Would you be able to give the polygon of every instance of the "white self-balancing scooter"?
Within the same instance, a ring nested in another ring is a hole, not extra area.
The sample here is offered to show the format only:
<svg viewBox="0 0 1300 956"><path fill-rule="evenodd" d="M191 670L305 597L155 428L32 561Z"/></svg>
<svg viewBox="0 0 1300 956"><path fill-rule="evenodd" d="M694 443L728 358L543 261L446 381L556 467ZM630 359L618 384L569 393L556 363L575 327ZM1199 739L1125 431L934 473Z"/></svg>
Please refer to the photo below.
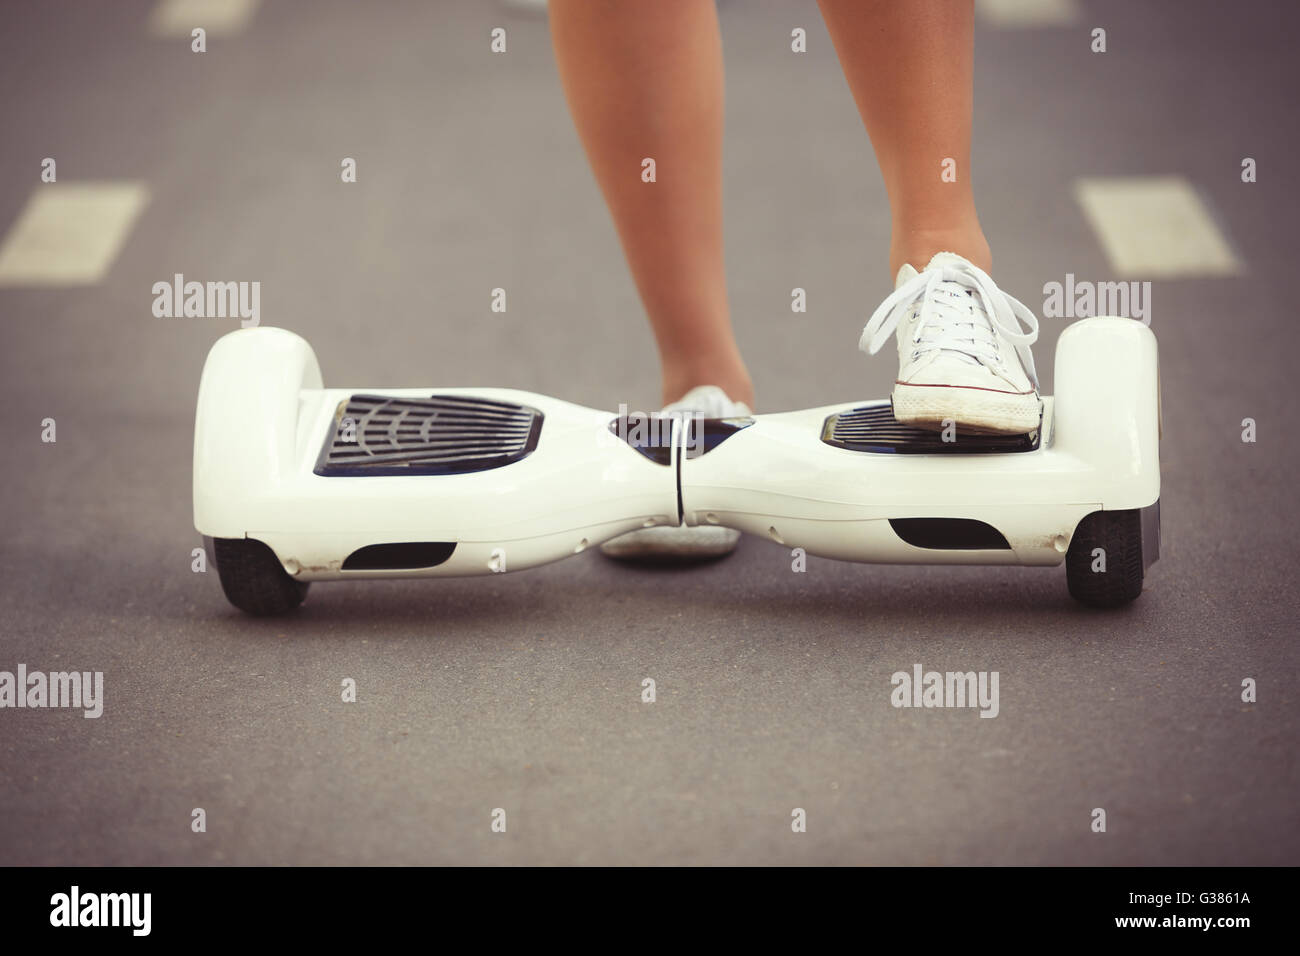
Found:
<svg viewBox="0 0 1300 956"><path fill-rule="evenodd" d="M299 606L311 581L482 574L520 570L560 559L640 527L721 524L820 556L856 562L1057 565L1064 561L1070 594L1087 605L1116 606L1136 598L1159 547L1159 397L1156 341L1149 328L1132 319L1104 317L1076 321L1060 335L1055 358L1055 396L1044 398L1040 428L1024 436L983 436L921 431L895 422L889 401L861 402L733 419L617 414L516 390L492 388L325 388L314 352L303 338L282 328L258 327L227 333L210 350L199 387L194 455L194 514L230 603L251 614L277 614Z"/></svg>

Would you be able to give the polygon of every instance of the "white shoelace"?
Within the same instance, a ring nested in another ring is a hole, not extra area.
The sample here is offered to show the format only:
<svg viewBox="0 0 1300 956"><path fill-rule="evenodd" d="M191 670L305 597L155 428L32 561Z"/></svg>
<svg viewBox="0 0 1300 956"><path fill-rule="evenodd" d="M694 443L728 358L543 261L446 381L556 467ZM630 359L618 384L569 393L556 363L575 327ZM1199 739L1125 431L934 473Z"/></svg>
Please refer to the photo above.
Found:
<svg viewBox="0 0 1300 956"><path fill-rule="evenodd" d="M999 359L994 327L1014 346L1030 381L1037 387L1037 377L1029 347L1038 338L1039 324L1033 313L1019 301L1000 290L984 271L973 265L961 268L943 266L922 272L899 287L882 302L865 326L859 343L860 349L874 355L894 334L900 321L920 302L920 316L913 330L914 358L935 350L953 351L985 365L996 364ZM1028 331L1021 330L1020 321L1028 324Z"/></svg>

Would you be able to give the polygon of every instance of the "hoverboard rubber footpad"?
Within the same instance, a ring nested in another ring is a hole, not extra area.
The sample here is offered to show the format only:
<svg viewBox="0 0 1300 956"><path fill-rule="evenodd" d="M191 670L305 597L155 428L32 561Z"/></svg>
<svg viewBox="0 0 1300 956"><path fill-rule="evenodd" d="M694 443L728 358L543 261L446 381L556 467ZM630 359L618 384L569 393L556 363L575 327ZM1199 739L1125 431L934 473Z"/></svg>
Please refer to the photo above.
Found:
<svg viewBox="0 0 1300 956"><path fill-rule="evenodd" d="M332 429L324 443L313 473L327 477L350 476L445 475L486 471L519 461L536 449L544 417L538 409L505 401L443 394L426 398L395 398L378 395L356 394L339 404Z"/></svg>
<svg viewBox="0 0 1300 956"><path fill-rule="evenodd" d="M823 426L822 439L824 443L854 451L889 454L1000 454L1035 451L1039 446L1041 427L1027 434L1013 435L989 435L957 433L957 440L944 441L943 432L929 431L898 422L888 402L854 408L828 416Z"/></svg>

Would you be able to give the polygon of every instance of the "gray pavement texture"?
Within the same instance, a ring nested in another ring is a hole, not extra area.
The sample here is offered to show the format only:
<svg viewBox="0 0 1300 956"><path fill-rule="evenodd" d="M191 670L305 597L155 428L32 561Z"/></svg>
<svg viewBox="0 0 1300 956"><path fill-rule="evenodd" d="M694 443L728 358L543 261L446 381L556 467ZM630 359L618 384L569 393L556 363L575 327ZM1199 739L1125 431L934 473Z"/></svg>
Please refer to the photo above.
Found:
<svg viewBox="0 0 1300 956"><path fill-rule="evenodd" d="M173 276L262 282L262 322L298 330L316 346L328 385L511 385L598 407L653 407L659 387L653 342L558 87L545 19L485 3L269 2L239 35L210 38L206 55L147 33L147 2L7 5L0 37L0 225L8 229L35 187L41 157L58 157L60 178L145 181L152 198L105 280L91 287L0 290L0 429L5 515L0 543L0 668L103 670L107 689L102 719L53 710L0 710L0 864L1294 864L1300 861L1297 792L1295 317L1295 4L1083 0L1083 24L1037 31L978 29L975 184L1001 287L1036 307L1047 280L1114 277L1070 190L1077 176L1180 174L1198 186L1247 269L1241 277L1155 281L1152 306L1164 380L1163 553L1139 602L1113 614L1072 604L1060 569L875 567L812 559L800 575L777 544L747 538L730 560L690 570L626 569L591 552L543 569L484 578L317 585L296 616L254 621L226 605L214 574L192 574L191 455L195 393L206 351L234 320L153 318L151 284ZM729 281L739 338L765 412L887 395L895 367L855 351L861 324L887 291L888 211L879 173L815 6L805 1L722 4L728 104L725 167ZM1002 713L891 708L889 675L918 663L937 670L998 670ZM1049 393L1054 342L1067 320L1045 319L1036 354ZM509 54L488 54L488 30L508 27ZM790 27L808 29L810 53L789 55ZM1088 52L1091 25L1108 28L1108 53ZM489 289L509 289L509 313L489 312ZM359 182L339 183L341 157L358 158ZM808 289L808 314L789 313L791 287ZM1240 182L1241 157L1258 159L1259 182ZM57 444L40 443L42 418L58 420ZM657 680L658 703L640 703L642 678ZM807 809L808 832L791 833L791 808ZM1258 421L1258 442L1241 442L1242 418ZM1242 678L1258 681L1258 702L1241 702ZM1107 833L1090 832L1094 807L1107 809ZM190 832L194 807L207 811L207 833ZM505 835L489 830L496 807L509 813ZM339 699L345 677L358 681L357 703Z"/></svg>

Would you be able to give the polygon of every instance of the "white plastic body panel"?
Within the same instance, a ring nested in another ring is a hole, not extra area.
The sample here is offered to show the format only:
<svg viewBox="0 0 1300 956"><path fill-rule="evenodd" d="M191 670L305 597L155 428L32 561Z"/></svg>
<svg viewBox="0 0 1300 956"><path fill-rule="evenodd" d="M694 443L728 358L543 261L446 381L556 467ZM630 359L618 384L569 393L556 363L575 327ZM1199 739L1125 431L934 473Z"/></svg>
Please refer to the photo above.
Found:
<svg viewBox="0 0 1300 956"><path fill-rule="evenodd" d="M1089 468L1075 456L1051 447L1052 401L1048 399L1043 422L1047 437L1037 451L990 455L870 454L831 446L819 440L826 417L847 407L840 405L760 417L758 423L739 432L705 455L682 461L684 519L687 524L722 524L827 558L885 563L1060 564L1077 521L1103 506L1088 487ZM1000 530L1012 549L939 551L907 545L890 527L889 518L972 518Z"/></svg>
<svg viewBox="0 0 1300 956"><path fill-rule="evenodd" d="M1078 321L1060 336L1056 358L1056 396L1044 399L1043 435L1038 450L1011 454L863 454L818 441L826 417L846 407L841 405L763 416L704 456L682 460L683 517L688 525L721 524L826 557L868 562L1059 565L1078 521L1093 511L1145 508L1159 497L1156 348L1153 333L1136 320L1106 317ZM889 518L973 518L1001 531L1010 549L936 550L909 545L890 527Z"/></svg>
<svg viewBox="0 0 1300 956"><path fill-rule="evenodd" d="M194 459L195 528L208 537L254 538L270 545L290 573L303 580L399 576L390 571L341 571L341 563L353 551L370 544L429 541L457 542L450 560L431 569L401 571L400 576L476 574L521 569L561 558L626 531L653 524L679 523L675 463L660 465L647 459L607 430L612 415L540 395L505 389L322 389L315 358L305 340L284 330L266 327L232 332L213 345L200 385ZM323 477L312 473L340 402L359 392L401 397L426 397L437 392L515 402L535 407L545 415L541 442L526 458L506 466L472 474L380 477Z"/></svg>

